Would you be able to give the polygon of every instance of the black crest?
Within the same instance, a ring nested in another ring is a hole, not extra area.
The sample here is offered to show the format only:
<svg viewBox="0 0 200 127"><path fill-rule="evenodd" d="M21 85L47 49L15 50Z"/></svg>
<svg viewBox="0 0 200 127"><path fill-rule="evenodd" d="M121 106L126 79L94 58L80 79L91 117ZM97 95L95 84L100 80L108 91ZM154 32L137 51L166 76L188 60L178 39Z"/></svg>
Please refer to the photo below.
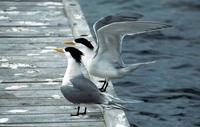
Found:
<svg viewBox="0 0 200 127"><path fill-rule="evenodd" d="M79 63L81 63L81 57L83 54L81 51L73 47L68 47L64 49L66 50L65 51L70 53L73 58Z"/></svg>
<svg viewBox="0 0 200 127"><path fill-rule="evenodd" d="M93 50L94 48L90 41L86 40L88 39L82 38L78 38L74 40L76 43L80 43L84 45L90 49Z"/></svg>

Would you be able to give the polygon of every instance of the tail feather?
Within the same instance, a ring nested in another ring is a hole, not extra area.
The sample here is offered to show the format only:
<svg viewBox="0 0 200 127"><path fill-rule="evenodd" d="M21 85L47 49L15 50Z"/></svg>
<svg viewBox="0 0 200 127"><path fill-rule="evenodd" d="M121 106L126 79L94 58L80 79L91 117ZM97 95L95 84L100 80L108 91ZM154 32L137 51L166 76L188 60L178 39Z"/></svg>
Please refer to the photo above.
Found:
<svg viewBox="0 0 200 127"><path fill-rule="evenodd" d="M138 103L140 103L144 101L136 100L124 100L117 98L112 98L112 102L111 100L112 103L125 104Z"/></svg>
<svg viewBox="0 0 200 127"><path fill-rule="evenodd" d="M105 100L108 100L108 103L113 104L125 104L136 103L140 103L144 101L136 100L123 100L119 98L118 98L106 93L101 93L104 94L107 99Z"/></svg>
<svg viewBox="0 0 200 127"><path fill-rule="evenodd" d="M127 104L140 103L144 101L136 100L123 100L119 98L118 98L106 93L100 93L104 95L106 102L105 100L104 104L100 104L104 107L109 108L121 109L131 111L133 111L133 109L130 109L123 106L120 104Z"/></svg>
<svg viewBox="0 0 200 127"><path fill-rule="evenodd" d="M120 104L115 103L111 104L111 103L107 105L101 105L105 108L110 109L117 109L129 111L134 111L134 109L127 108L123 106Z"/></svg>
<svg viewBox="0 0 200 127"><path fill-rule="evenodd" d="M124 68L119 71L121 71L121 75L125 76L126 75L138 69L143 66L157 62L155 61L151 61L149 62L138 63L132 64L126 64L128 65Z"/></svg>
<svg viewBox="0 0 200 127"><path fill-rule="evenodd" d="M137 63L133 64L129 64L126 66L134 69L132 70L136 70L133 68L137 68L136 69L142 66L154 63L157 61L148 61L150 62Z"/></svg>

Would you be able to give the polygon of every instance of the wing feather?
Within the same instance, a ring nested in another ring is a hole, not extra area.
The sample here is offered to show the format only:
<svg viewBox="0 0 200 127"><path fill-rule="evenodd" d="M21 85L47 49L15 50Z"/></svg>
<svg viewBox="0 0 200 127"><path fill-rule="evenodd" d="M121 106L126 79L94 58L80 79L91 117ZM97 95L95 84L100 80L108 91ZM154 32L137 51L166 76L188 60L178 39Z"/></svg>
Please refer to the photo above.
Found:
<svg viewBox="0 0 200 127"><path fill-rule="evenodd" d="M81 75L81 76L74 77L73 79L70 79L71 82L74 87L75 88L76 88L83 91L98 91L99 93L99 90L95 84L91 81L85 77Z"/></svg>
<svg viewBox="0 0 200 127"><path fill-rule="evenodd" d="M170 25L162 23L157 22L141 21L124 21L122 22L115 22L104 26L99 29L97 33L98 45L98 47L96 51L96 56L94 57L100 57L104 56L110 57L107 59L115 59L115 62L118 62L119 66L121 63L123 66L123 62L121 58L121 55L122 41L125 35L133 35L147 32L152 31L158 30L164 28L171 27Z"/></svg>
<svg viewBox="0 0 200 127"><path fill-rule="evenodd" d="M117 22L128 21L135 21L143 17L144 16L138 13L128 12L122 12L124 13L119 13L111 15L106 16L101 18L102 19L97 20L93 26L93 29L96 35L97 31L102 27L111 23Z"/></svg>
<svg viewBox="0 0 200 127"><path fill-rule="evenodd" d="M69 101L76 104L98 104L105 103L106 100L103 94L101 94L99 90L94 83L93 83L88 79L82 76L78 76L70 80L73 86L66 85L62 86L61 87L61 91L65 98Z"/></svg>

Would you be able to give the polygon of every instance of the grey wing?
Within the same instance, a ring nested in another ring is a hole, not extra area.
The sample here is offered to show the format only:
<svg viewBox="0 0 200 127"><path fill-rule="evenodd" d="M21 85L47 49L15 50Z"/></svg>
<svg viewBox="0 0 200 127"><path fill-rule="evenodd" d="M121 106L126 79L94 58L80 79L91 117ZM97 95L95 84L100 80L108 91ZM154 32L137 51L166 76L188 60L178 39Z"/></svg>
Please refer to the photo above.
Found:
<svg viewBox="0 0 200 127"><path fill-rule="evenodd" d="M133 35L146 32L153 31L164 28L171 27L171 25L166 24L162 23L145 21L125 21L123 22L115 22L100 28L97 33L98 39L98 46L95 57L100 57L104 55L108 57L110 57L110 59L115 59L120 62L118 63L120 64L124 62L121 60L121 56L122 40L125 35Z"/></svg>
<svg viewBox="0 0 200 127"><path fill-rule="evenodd" d="M61 86L61 90L66 99L73 103L79 104L86 103L84 104L90 103L97 104L104 103L106 100L104 95L100 93L99 89L97 88L95 84L88 79L83 76L84 75L80 75L78 76L77 76L72 79L70 79L71 83L73 86L74 87L70 86L66 85L67 86Z"/></svg>
<svg viewBox="0 0 200 127"><path fill-rule="evenodd" d="M143 17L143 15L137 13L129 12L125 12L121 13L118 13L113 15L109 15L102 18L95 22L94 26L93 24L93 29L95 33L96 34L99 29L104 26L114 22L130 21L135 21Z"/></svg>
<svg viewBox="0 0 200 127"><path fill-rule="evenodd" d="M101 104L105 102L106 100L104 96L99 92L91 91L91 92L78 89L79 88L68 86L61 86L61 91L65 98L69 101L75 104Z"/></svg>
<svg viewBox="0 0 200 127"><path fill-rule="evenodd" d="M71 82L74 87L80 90L86 91L90 91L88 92L93 91L98 91L99 93L99 90L95 84L91 81L82 75L81 75L79 76L78 76L72 79L70 79Z"/></svg>

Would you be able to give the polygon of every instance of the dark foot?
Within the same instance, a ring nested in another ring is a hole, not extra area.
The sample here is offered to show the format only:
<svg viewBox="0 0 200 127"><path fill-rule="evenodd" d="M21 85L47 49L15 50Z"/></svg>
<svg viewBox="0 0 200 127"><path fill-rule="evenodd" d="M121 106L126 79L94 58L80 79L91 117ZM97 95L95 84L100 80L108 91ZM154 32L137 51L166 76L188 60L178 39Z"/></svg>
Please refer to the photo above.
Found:
<svg viewBox="0 0 200 127"><path fill-rule="evenodd" d="M103 83L102 87L98 89L102 92L105 92L106 90L106 88L105 88L107 84L106 78L105 80L99 80L100 83Z"/></svg>
<svg viewBox="0 0 200 127"><path fill-rule="evenodd" d="M74 114L70 113L71 116L78 116L79 115L80 107L79 105L77 108L77 110L76 114Z"/></svg>
<svg viewBox="0 0 200 127"><path fill-rule="evenodd" d="M85 115L87 110L87 108L86 106L84 112L80 113L79 110L80 112L80 106L78 106L77 113L75 114L70 113L71 116L74 116Z"/></svg>
<svg viewBox="0 0 200 127"><path fill-rule="evenodd" d="M105 80L100 80L97 82L101 83L105 83L107 81Z"/></svg>
<svg viewBox="0 0 200 127"><path fill-rule="evenodd" d="M105 92L107 90L103 88L99 88L99 89L101 92Z"/></svg>
<svg viewBox="0 0 200 127"><path fill-rule="evenodd" d="M86 106L84 112L78 114L85 115L86 114L87 108Z"/></svg>
<svg viewBox="0 0 200 127"><path fill-rule="evenodd" d="M70 113L70 116L77 116L81 113L75 113L77 114Z"/></svg>
<svg viewBox="0 0 200 127"><path fill-rule="evenodd" d="M108 82L105 82L103 86L99 89L101 92L105 92L107 88L108 84Z"/></svg>

